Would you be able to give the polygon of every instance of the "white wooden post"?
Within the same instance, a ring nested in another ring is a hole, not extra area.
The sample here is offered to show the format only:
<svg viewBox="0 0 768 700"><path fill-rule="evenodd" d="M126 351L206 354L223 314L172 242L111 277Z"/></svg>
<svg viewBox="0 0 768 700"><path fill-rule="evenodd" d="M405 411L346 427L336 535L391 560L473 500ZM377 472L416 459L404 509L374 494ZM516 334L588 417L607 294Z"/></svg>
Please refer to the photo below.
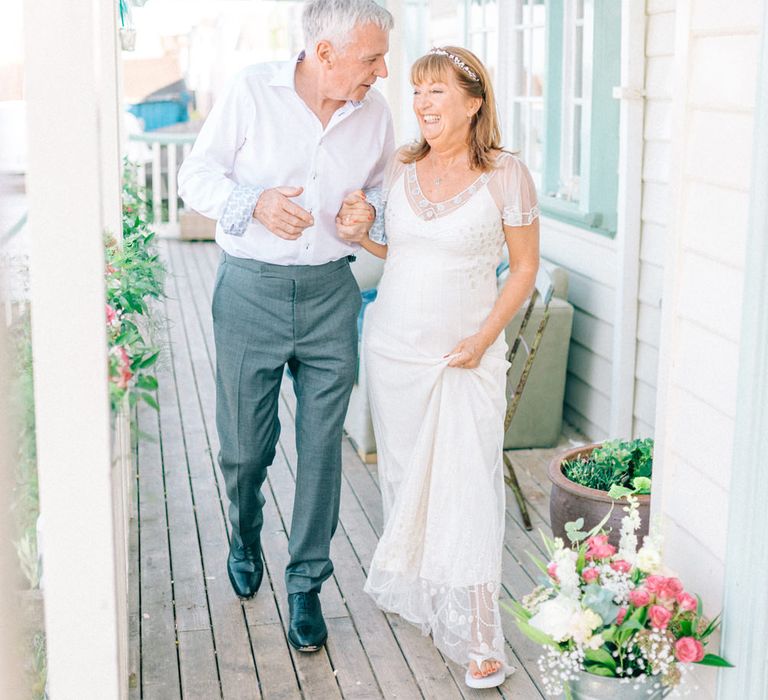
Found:
<svg viewBox="0 0 768 700"><path fill-rule="evenodd" d="M723 653L737 668L719 673L718 699L729 700L733 698L765 699L768 695L768 642L765 632L768 621L768 604L762 585L756 582L768 572L768 550L765 534L768 529L768 472L764 467L768 451L768 305L764 302L768 296L768 95L768 10L763 9L761 64L758 74L758 90L754 120L753 158L750 213L747 237L739 361L738 392L730 495L724 602Z"/></svg>
<svg viewBox="0 0 768 700"><path fill-rule="evenodd" d="M157 224L162 222L162 199L161 180L162 176L161 145L158 141L152 144L152 165L151 169L152 177L152 194L153 216L153 223Z"/></svg>
<svg viewBox="0 0 768 700"><path fill-rule="evenodd" d="M633 429L640 259L642 172L644 111L645 102L643 97L645 50L645 11L643 3L622 0L621 72L621 85L614 90L614 97L621 100L620 114L619 185L618 191L617 268L614 319L613 361L612 365L610 435L620 438L632 438Z"/></svg>
<svg viewBox="0 0 768 700"><path fill-rule="evenodd" d="M29 209L33 349L40 503L44 521L43 555L49 695L56 700L119 699L127 694L127 679L120 676L117 557L112 497L110 426L107 386L103 232L119 225L119 162L116 113L116 67L114 4L91 0L63 4L60 0L29 0L25 4L25 64L29 144L27 186Z"/></svg>
<svg viewBox="0 0 768 700"><path fill-rule="evenodd" d="M166 146L167 158L167 186L169 215L168 220L171 225L178 225L178 203L177 180L177 144L172 142Z"/></svg>
<svg viewBox="0 0 768 700"><path fill-rule="evenodd" d="M19 579L18 564L14 550L12 535L11 504L13 497L14 471L14 461L12 457L16 451L11 429L7 418L10 414L7 388L10 378L10 371L6 341L6 328L4 323L0 322L0 573L0 635L0 697L9 700L21 700L22 696L19 621L19 610L16 583Z"/></svg>

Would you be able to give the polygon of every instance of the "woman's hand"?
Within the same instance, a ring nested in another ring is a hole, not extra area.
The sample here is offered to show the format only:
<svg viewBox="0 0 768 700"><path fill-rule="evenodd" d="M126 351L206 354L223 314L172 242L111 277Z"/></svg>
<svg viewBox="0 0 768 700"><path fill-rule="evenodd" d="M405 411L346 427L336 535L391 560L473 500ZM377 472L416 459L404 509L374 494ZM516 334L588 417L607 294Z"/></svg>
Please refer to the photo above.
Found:
<svg viewBox="0 0 768 700"><path fill-rule="evenodd" d="M452 357L447 366L469 369L478 367L485 352L491 343L479 333L461 340L446 357Z"/></svg>
<svg viewBox="0 0 768 700"><path fill-rule="evenodd" d="M374 221L374 209L365 199L365 193L361 190L356 190L346 196L336 217L337 234L342 240L355 243L361 243L366 239Z"/></svg>

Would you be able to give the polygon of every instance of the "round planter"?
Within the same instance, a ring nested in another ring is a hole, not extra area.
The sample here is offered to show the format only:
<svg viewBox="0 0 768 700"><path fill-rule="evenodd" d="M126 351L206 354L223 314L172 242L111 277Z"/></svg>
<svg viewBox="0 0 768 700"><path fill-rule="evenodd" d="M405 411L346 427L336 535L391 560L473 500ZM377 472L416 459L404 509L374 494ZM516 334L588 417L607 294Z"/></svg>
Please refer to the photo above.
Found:
<svg viewBox="0 0 768 700"><path fill-rule="evenodd" d="M548 474L552 484L550 498L550 521L554 537L562 537L567 545L569 541L565 532L565 524L583 517L585 522L582 530L589 531L601 522L613 505L613 510L604 528L609 534L609 541L615 546L619 545L621 521L625 514L623 509L625 501L618 502L608 496L607 492L582 486L566 478L561 469L562 462L579 458L592 452L601 443L593 443L560 453L553 458L549 465ZM650 495L639 495L638 499L641 524L636 533L640 545L644 536L648 534L650 503Z"/></svg>
<svg viewBox="0 0 768 700"><path fill-rule="evenodd" d="M644 683L622 681L620 678L598 676L584 672L579 675L578 680L569 682L573 700L658 700L666 696L672 690L663 686L653 688L659 682L654 678L647 676Z"/></svg>

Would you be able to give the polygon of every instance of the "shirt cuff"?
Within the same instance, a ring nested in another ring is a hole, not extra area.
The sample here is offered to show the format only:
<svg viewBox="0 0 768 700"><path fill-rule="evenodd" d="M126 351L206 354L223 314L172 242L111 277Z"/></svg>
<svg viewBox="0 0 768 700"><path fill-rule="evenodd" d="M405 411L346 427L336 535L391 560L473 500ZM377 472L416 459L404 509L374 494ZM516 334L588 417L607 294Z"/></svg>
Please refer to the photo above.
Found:
<svg viewBox="0 0 768 700"><path fill-rule="evenodd" d="M252 217L254 209L259 198L265 188L242 185L237 185L230 195L226 203L222 214L219 220L219 224L225 234L242 237Z"/></svg>
<svg viewBox="0 0 768 700"><path fill-rule="evenodd" d="M373 206L376 212L374 222L369 232L369 237L373 242L386 245L387 240L384 223L384 212L386 204L384 193L381 187L375 187L370 189L364 190L366 197L366 201Z"/></svg>

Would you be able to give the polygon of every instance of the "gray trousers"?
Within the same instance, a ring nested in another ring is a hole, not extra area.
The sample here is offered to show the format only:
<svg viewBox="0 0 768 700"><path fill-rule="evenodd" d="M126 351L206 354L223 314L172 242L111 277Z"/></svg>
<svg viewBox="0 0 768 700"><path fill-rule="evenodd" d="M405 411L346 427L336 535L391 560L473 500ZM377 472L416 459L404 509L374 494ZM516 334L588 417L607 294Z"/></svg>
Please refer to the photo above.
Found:
<svg viewBox="0 0 768 700"><path fill-rule="evenodd" d="M360 293L346 258L319 266L279 266L222 254L216 280L212 306L217 363L216 423L220 442L219 463L230 502L229 515L235 543L258 544L263 521L264 497L261 490L274 457L280 429L277 403L285 366L289 366L297 399L296 428L297 467L294 506L289 539L289 561L286 571L287 593L317 591L333 570L329 555L330 541L337 525L340 495L342 426L356 372L357 350L357 317L361 304Z"/></svg>

